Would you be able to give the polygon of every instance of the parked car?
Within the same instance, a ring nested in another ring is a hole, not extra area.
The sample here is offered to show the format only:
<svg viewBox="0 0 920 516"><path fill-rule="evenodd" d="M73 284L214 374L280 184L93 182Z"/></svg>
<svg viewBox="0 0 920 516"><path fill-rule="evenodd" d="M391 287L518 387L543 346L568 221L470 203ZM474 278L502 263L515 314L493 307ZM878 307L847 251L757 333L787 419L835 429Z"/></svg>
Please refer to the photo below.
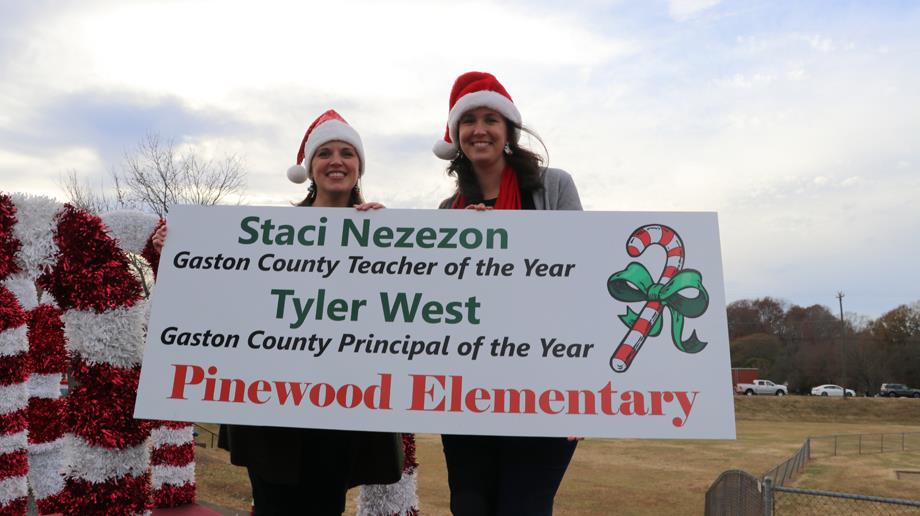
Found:
<svg viewBox="0 0 920 516"><path fill-rule="evenodd" d="M910 388L903 384L891 383L885 383L881 385L880 396L895 397L907 397L920 398L920 389Z"/></svg>
<svg viewBox="0 0 920 516"><path fill-rule="evenodd" d="M739 383L736 387L736 392L740 394L751 395L771 395L782 396L788 394L787 387L768 380L761 380L757 379L752 383Z"/></svg>
<svg viewBox="0 0 920 516"><path fill-rule="evenodd" d="M830 384L825 384L813 388L810 393L815 396L836 396L840 397L844 396L850 397L855 396L855 391L850 389L845 389L841 386Z"/></svg>

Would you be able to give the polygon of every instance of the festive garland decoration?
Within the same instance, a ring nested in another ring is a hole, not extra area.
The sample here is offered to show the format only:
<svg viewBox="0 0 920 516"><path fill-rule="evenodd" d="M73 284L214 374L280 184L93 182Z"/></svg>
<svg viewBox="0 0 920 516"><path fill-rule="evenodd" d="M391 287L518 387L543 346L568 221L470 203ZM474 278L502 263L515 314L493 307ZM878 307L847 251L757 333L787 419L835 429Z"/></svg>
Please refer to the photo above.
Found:
<svg viewBox="0 0 920 516"><path fill-rule="evenodd" d="M27 482L28 463L27 438L27 406L28 394L26 381L28 376L28 369L21 364L27 356L28 345L26 331L26 316L15 295L4 286L0 285L0 514L25 514L28 493Z"/></svg>
<svg viewBox="0 0 920 516"><path fill-rule="evenodd" d="M16 217L11 220L13 233L20 244L16 254L10 257L16 264L17 272L5 282L16 294L27 315L30 372L27 384L29 398L27 414L28 434L28 482L40 513L61 512L64 508L61 501L64 487L63 473L65 464L64 423L66 399L61 397L60 385L67 368L68 356L65 348L61 312L49 294L40 300L36 285L37 275L52 264L57 250L52 237L55 216L61 205L48 198L14 194L11 199L16 207Z"/></svg>
<svg viewBox="0 0 920 516"><path fill-rule="evenodd" d="M112 212L101 218L46 198L18 195L0 195L0 514L25 514L28 489L32 489L40 513L89 514L138 514L164 502L170 507L195 500L193 439L188 424L135 420L132 416L148 314L139 284L129 267L125 251L153 257L151 237L159 222L156 217L135 212ZM151 461L150 430L159 425L189 428L170 442L181 453L153 450L157 461ZM68 351L73 358L71 375L78 382L67 398L60 398L60 385L69 360ZM163 469L156 464L165 457L170 461Z"/></svg>
<svg viewBox="0 0 920 516"><path fill-rule="evenodd" d="M164 221L135 212L110 212L101 218L44 197L0 194L0 515L22 515L26 513L28 492L31 487L40 513L87 514L141 514L153 507L172 507L194 502L196 492L193 431L190 423L135 420L132 416L149 309L125 253L141 254L156 270L160 254L152 247L152 234ZM417 515L415 439L413 434L404 434L405 466L400 482L388 486L362 486L359 496L360 515ZM60 396L60 385L69 362L75 385L65 399Z"/></svg>
<svg viewBox="0 0 920 516"><path fill-rule="evenodd" d="M402 435L405 460L401 479L397 483L385 485L362 485L358 497L358 516L419 516L419 502L417 494L417 479L416 472L418 465L416 457L416 444L414 434L408 433Z"/></svg>
<svg viewBox="0 0 920 516"><path fill-rule="evenodd" d="M196 490L195 475L193 426L187 423L177 422L164 422L151 432L153 448L151 456L153 500L157 507L174 507L194 503Z"/></svg>
<svg viewBox="0 0 920 516"><path fill-rule="evenodd" d="M8 280L20 272L21 268L14 258L23 245L13 232L17 211L12 197L0 195L0 514L25 514L27 503L28 444L27 439L28 388L27 383L29 373L27 329L27 317L18 296L7 287Z"/></svg>

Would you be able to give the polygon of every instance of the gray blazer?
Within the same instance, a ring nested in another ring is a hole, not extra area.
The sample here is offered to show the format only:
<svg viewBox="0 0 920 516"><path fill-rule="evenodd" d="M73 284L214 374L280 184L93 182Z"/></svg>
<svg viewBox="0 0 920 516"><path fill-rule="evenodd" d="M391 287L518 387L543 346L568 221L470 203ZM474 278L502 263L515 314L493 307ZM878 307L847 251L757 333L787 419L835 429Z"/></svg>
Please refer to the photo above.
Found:
<svg viewBox="0 0 920 516"><path fill-rule="evenodd" d="M546 168L542 174L543 188L533 193L534 207L539 210L582 210L580 199L574 182L570 174L560 169ZM456 196L455 194L440 203L439 208L446 209L451 207Z"/></svg>

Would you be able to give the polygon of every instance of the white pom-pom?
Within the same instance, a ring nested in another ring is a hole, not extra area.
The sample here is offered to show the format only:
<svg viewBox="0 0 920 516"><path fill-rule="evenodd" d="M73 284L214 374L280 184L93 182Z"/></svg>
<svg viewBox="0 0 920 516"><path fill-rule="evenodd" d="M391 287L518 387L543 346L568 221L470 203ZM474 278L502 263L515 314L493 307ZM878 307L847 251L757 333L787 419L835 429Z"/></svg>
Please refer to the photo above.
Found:
<svg viewBox="0 0 920 516"><path fill-rule="evenodd" d="M448 142L442 139L437 141L434 145L432 150L437 157L444 160L453 160L457 155L458 149L456 145Z"/></svg>
<svg viewBox="0 0 920 516"><path fill-rule="evenodd" d="M306 168L301 165L295 165L290 167L287 171L287 176L289 180L295 183L299 184L303 183L307 180L308 176Z"/></svg>

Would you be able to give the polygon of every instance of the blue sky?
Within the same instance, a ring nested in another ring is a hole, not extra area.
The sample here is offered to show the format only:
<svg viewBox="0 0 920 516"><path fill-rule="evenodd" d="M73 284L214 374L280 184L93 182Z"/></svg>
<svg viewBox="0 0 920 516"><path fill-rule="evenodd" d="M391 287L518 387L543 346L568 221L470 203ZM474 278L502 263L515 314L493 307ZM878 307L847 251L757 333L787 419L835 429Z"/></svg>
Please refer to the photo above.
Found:
<svg viewBox="0 0 920 516"><path fill-rule="evenodd" d="M913 2L781 2L694 0L664 2L571 2L273 2L5 2L0 9L0 189L62 197L58 178L69 169L97 185L145 133L154 132L207 154L237 153L249 169L246 203L284 205L304 194L284 177L307 125L329 106L338 109L363 135L368 160L364 188L370 197L392 207L430 208L451 191L451 182L429 149L443 132L451 83L459 73L474 69L494 72L511 92L527 124L542 136L552 165L572 172L588 210L702 210L719 212L728 300L772 295L799 304L836 305L835 292L846 291L845 310L874 317L898 305L920 299L913 263L920 254L920 208L914 199L920 191L920 70L920 4Z"/></svg>

